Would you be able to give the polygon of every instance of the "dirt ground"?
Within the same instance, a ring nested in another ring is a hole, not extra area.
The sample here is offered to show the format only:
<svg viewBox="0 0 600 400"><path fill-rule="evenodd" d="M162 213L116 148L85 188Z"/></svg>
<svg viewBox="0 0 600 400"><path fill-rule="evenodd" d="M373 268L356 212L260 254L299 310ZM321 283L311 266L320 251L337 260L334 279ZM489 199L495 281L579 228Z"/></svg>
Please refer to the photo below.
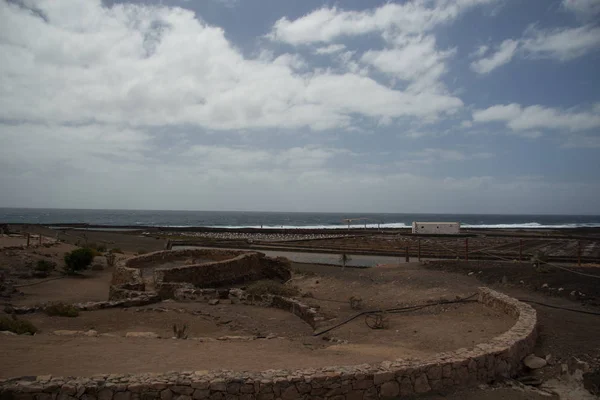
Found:
<svg viewBox="0 0 600 400"><path fill-rule="evenodd" d="M521 287L534 292L539 292L551 297L564 297L571 300L595 306L600 306L600 266L590 265L579 267L577 265L559 264L576 272L597 276L597 278L581 275L551 266L545 266L541 271L534 268L531 263L522 263L491 261L472 261L468 262L460 261L441 260L439 261L428 261L426 265L428 269L475 275L479 280L487 284L493 284L504 283L504 287Z"/></svg>
<svg viewBox="0 0 600 400"><path fill-rule="evenodd" d="M196 303L166 302L144 307L83 312L76 318L50 317L40 313L22 316L40 329L41 333L31 337L5 337L0 344L0 357L8 362L0 363L0 376L26 374L70 374L75 365L78 374L90 374L117 370L122 372L161 371L176 369L243 369L256 370L280 367L290 368L289 357L281 360L281 354L292 355L294 368L383 361L391 358L416 357L440 351L472 346L506 331L514 323L512 319L476 303L437 306L405 314L390 315L390 329L372 330L360 318L321 337L313 337L311 327L292 314L279 310L236 304L221 304L214 306ZM467 295L476 291L476 281L469 277L459 277L452 290L439 287L415 265L410 268L382 268L361 270L309 265L294 265L296 275L292 283L304 290L309 288L315 297L303 298L333 317L328 326L356 313L344 299L350 291L364 297L366 306L377 309ZM107 297L111 269L80 278L54 280L23 288L26 294L17 299L19 304L36 304L46 299L80 302ZM253 336L277 336L281 339L248 341L243 345L231 342L205 343L165 339L135 339L122 337L128 332L154 332L168 339L173 323L188 323L190 337ZM89 330L121 336L116 338L58 337L50 334L55 330ZM168 361L156 364L155 358L167 355ZM135 363L129 360L134 352L138 355ZM323 274L317 277L312 271L316 268ZM439 283L449 278L441 277Z"/></svg>
<svg viewBox="0 0 600 400"><path fill-rule="evenodd" d="M470 346L508 329L513 322L477 304L433 306L409 314L390 315L390 329L376 332L366 327L364 319L360 318L325 335L327 339L339 339L349 343L337 343L310 335L312 331L305 323L283 311L240 305L209 305L168 302L135 309L86 312L73 319L34 314L22 316L40 327L43 333L30 337L0 337L0 377L50 373L56 375L85 375L104 372L132 372L213 368L246 369L290 368L290 359L296 368L374 362L397 357ZM420 265L415 263L359 269L303 264L294 264L294 278L291 283L310 295L302 300L320 308L322 313L332 318L328 323L333 324L357 313L349 307L349 296L361 297L365 310L397 307L472 295L478 286L484 285L524 300L532 300L559 307L600 311L598 281L560 270L539 273L514 263L477 262L461 263L444 261ZM550 356L550 365L537 374L546 380L554 376L562 365L575 357L588 363L592 370L600 368L600 317L531 304L538 312L541 333L535 351L538 356ZM101 271L89 271L79 278L65 278L17 288L24 294L3 301L15 305L31 305L49 301L75 302L107 299L111 268ZM16 284L30 284L44 279L21 273L36 259L54 259L60 265L64 253L75 248L69 244L28 249L24 253L3 247L16 245L7 241L0 243L0 271L9 271ZM483 400L560 398L540 394L523 387L515 388L499 385L465 389L451 393L426 395L423 399ZM172 323L190 324L189 336L214 338L225 335L273 335L284 339L261 339L248 342L123 338L126 332L148 330L170 338ZM150 250L161 249L163 244L156 239L102 232L94 235L93 240L105 240L132 253L144 245ZM55 329L97 330L101 333L113 333L118 337L61 337L48 334ZM587 399L563 394L562 399ZM76 242L80 231L66 240Z"/></svg>

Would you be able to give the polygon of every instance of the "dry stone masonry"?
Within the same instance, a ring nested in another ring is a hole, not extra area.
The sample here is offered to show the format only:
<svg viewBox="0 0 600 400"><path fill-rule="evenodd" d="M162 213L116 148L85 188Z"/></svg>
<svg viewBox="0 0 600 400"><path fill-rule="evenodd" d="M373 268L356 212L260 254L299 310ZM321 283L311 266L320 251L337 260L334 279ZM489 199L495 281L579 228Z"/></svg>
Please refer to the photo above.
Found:
<svg viewBox="0 0 600 400"><path fill-rule="evenodd" d="M164 299L174 297L176 289L189 287L208 288L228 285L263 279L276 279L282 281L290 280L289 261L284 258L272 258L258 252L204 249L187 249L183 250L170 250L154 252L124 260L116 266L110 288L109 299L114 300L139 297L145 294L152 295L146 288L142 276L141 269L176 261L182 261L190 259L210 260L168 268L155 268L154 273L154 287L157 294Z"/></svg>
<svg viewBox="0 0 600 400"><path fill-rule="evenodd" d="M315 369L293 370L270 370L259 372L215 371L197 371L150 374L122 375L118 374L100 375L84 378L67 378L47 376L25 377L0 381L0 400L199 400L203 399L224 400L327 399L346 400L405 397L417 394L486 382L515 374L523 358L533 350L537 333L537 322L535 309L514 299L486 288L480 288L477 301L516 317L516 323L510 330L485 343L479 344L472 348L443 353L424 359L397 359L371 365L335 366Z"/></svg>

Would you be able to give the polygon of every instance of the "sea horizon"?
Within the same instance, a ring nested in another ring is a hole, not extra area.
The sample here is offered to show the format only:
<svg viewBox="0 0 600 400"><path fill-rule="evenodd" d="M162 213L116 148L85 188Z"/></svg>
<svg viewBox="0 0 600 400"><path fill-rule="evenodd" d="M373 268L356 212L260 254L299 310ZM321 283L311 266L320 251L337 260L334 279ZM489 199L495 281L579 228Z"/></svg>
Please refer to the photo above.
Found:
<svg viewBox="0 0 600 400"><path fill-rule="evenodd" d="M349 218L351 227L386 228L410 228L413 221L426 222L440 222L445 221L460 222L463 228L515 229L600 227L600 215L550 214L482 214L448 213L337 212L275 211L214 211L170 210L112 209L33 208L2 207L0 211L0 223L45 224L81 224L111 226L201 227L230 228L331 229L347 227Z"/></svg>

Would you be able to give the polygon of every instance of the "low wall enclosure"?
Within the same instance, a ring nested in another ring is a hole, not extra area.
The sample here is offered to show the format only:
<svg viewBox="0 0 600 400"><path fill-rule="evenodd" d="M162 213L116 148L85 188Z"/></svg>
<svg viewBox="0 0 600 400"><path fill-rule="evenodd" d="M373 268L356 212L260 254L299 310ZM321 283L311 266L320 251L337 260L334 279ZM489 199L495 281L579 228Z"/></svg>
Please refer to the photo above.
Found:
<svg viewBox="0 0 600 400"><path fill-rule="evenodd" d="M478 344L472 348L441 353L422 359L398 359L385 361L381 363L296 370L272 370L257 372L231 371L194 371L171 373L152 373L125 375L106 374L83 378L68 378L47 376L27 377L0 381L0 399L37 400L181 400L220 399L225 400L326 399L347 400L381 398L394 398L493 381L498 378L513 376L520 368L522 359L532 351L537 337L537 323L536 312L531 306L487 288L479 288L478 302L511 315L517 320L511 329L485 343ZM227 258L210 262L154 271L154 283L159 293L184 301L199 301L217 293L218 289L202 289L205 284L212 285L221 282L229 284L267 276L285 278L285 262L253 252L229 252L220 255ZM209 258L207 253L200 253L196 250L178 250L152 253L127 260L116 268L111 287L111 297L157 295L146 292L139 268L167 260L198 256ZM314 327L316 314L297 300L272 296L262 300L294 312ZM226 296L244 301L249 299L240 289L229 289ZM303 307L303 311L299 314L294 311ZM160 287L167 284L169 290ZM209 273L201 268L208 268Z"/></svg>

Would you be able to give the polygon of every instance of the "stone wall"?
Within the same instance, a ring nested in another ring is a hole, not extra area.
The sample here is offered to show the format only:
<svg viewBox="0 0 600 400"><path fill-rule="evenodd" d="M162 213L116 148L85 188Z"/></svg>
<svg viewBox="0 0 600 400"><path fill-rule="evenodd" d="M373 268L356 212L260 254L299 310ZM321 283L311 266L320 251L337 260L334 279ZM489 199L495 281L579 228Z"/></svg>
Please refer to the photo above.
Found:
<svg viewBox="0 0 600 400"><path fill-rule="evenodd" d="M250 305L255 305L278 308L289 312L297 316L307 323L314 329L319 328L325 320L318 310L296 299L275 295L267 294L258 296L249 294L245 291L237 288L231 289L198 289L191 287L183 287L174 291L173 298L178 301L208 301L218 299L228 299L233 303L240 303Z"/></svg>
<svg viewBox="0 0 600 400"><path fill-rule="evenodd" d="M0 398L24 400L165 400L218 399L223 400L328 399L345 400L408 397L417 394L491 381L495 379L514 375L520 366L521 361L534 347L537 334L537 321L535 309L514 299L486 288L481 288L478 297L479 302L513 315L518 320L511 329L486 343L479 344L472 348L437 354L425 359L396 359L372 365L339 366L301 370L270 370L261 372L203 371L157 374L117 375L99 375L88 378L67 378L43 376L0 381Z"/></svg>
<svg viewBox="0 0 600 400"><path fill-rule="evenodd" d="M169 268L155 268L154 273L154 280L155 292L164 299L173 297L175 290L188 287L195 287L206 288L223 286L262 279L274 279L282 281L290 279L289 263L288 259L267 257L262 253L256 252L208 249L185 249L176 250L159 251L127 259L118 263L113 274L109 295L109 300L116 300L131 297L138 297L145 289L144 283L140 269L180 260L204 260L192 265L185 265Z"/></svg>
<svg viewBox="0 0 600 400"><path fill-rule="evenodd" d="M261 258L259 253L247 253L222 261L217 261L194 265L189 265L171 268L164 268L155 269L154 274L155 283L161 282L188 283L201 288L208 288L232 284L261 279L263 266L261 262Z"/></svg>
<svg viewBox="0 0 600 400"><path fill-rule="evenodd" d="M248 253L247 251L224 250L216 249L181 249L179 250L175 250L157 251L134 257L125 260L125 266L132 268L140 268L157 264L180 260L199 258L208 259L215 261L221 261L233 258Z"/></svg>

